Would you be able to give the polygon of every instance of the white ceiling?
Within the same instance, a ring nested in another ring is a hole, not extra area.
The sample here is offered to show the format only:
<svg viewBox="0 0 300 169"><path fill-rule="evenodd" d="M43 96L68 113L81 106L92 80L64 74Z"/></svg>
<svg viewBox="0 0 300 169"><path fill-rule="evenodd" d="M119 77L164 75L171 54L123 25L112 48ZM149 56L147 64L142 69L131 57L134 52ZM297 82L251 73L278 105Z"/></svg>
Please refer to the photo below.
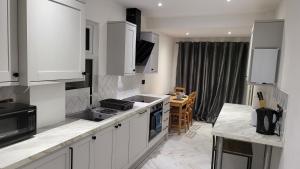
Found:
<svg viewBox="0 0 300 169"><path fill-rule="evenodd" d="M280 1L281 0L231 0L231 2L227 2L226 0L114 0L126 7L126 8L133 7L141 9L144 16L151 21L147 25L148 28L168 34L175 37L183 37L186 32L190 32L190 36L197 37L228 36L226 32L231 31L233 36L249 36L251 26L254 20L271 18ZM160 7L157 6L158 2L162 2L164 6ZM225 23L228 21L230 23L234 22L233 26ZM206 18L210 18L214 21L208 22ZM221 22L224 24L219 24ZM241 17L245 16L245 18Z"/></svg>

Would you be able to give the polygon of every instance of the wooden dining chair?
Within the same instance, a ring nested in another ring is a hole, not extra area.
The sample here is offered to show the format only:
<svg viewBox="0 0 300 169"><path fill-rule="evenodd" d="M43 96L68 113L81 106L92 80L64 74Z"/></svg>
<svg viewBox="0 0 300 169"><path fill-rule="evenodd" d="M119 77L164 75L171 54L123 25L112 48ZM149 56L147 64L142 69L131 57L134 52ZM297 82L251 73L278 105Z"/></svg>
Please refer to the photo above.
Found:
<svg viewBox="0 0 300 169"><path fill-rule="evenodd" d="M186 89L182 87L175 87L175 93L181 92L186 93Z"/></svg>
<svg viewBox="0 0 300 169"><path fill-rule="evenodd" d="M170 127L171 129L175 129L178 133L179 135L181 134L181 130L184 129L186 133L189 128L189 118L187 110L187 105L185 105L184 107L183 105L181 112L179 108L180 107L171 107L170 110Z"/></svg>
<svg viewBox="0 0 300 169"><path fill-rule="evenodd" d="M188 103L188 108L187 110L189 119L188 122L189 120L189 125L192 126L193 122L193 113L195 104L196 96L196 92L192 92L189 96Z"/></svg>

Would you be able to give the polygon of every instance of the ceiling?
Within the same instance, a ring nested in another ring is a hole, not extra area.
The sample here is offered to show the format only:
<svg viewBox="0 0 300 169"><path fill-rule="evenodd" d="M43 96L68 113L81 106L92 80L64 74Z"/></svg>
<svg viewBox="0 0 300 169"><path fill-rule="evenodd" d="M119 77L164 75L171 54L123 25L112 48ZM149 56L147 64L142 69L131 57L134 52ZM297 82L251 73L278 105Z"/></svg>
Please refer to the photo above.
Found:
<svg viewBox="0 0 300 169"><path fill-rule="evenodd" d="M281 0L231 0L231 2L227 2L227 0L114 0L126 7L127 8L134 7L141 9L144 16L149 19L151 24L147 23L147 28L165 33L175 37L184 37L186 32L190 32L190 36L196 37L228 36L227 32L231 31L233 36L249 36L251 26L254 20L271 18L280 1ZM207 23L207 18L212 18L216 22L225 21L234 22L230 17L235 18L239 16L238 20L236 20L233 26L227 24L221 25L217 23ZM197 19L196 18L197 24L194 24L196 17L206 20L203 23L201 19ZM248 22L247 26L244 19L240 16L245 16L245 18ZM229 16L225 20L219 19L225 16ZM159 2L163 3L162 7L158 7ZM166 22L170 23L171 21L175 22L168 25L164 24ZM184 21L185 26L181 26ZM241 25L237 24L241 21ZM185 25L190 25L189 28Z"/></svg>

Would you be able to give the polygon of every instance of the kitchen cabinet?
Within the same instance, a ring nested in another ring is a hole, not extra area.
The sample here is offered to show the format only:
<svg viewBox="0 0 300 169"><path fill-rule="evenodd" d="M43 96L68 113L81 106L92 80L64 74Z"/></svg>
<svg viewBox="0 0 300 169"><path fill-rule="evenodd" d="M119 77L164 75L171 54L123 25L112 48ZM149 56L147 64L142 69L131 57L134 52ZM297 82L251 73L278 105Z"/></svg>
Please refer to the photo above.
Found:
<svg viewBox="0 0 300 169"><path fill-rule="evenodd" d="M70 169L70 153L69 148L64 148L52 154L33 163L22 168L20 169Z"/></svg>
<svg viewBox="0 0 300 169"><path fill-rule="evenodd" d="M114 126L115 128L113 132L113 169L125 169L129 164L129 145L130 129L129 120L126 120L118 123Z"/></svg>
<svg viewBox="0 0 300 169"><path fill-rule="evenodd" d="M254 24L251 36L250 46L249 53L248 68L247 72L248 76L248 82L252 83L263 84L276 84L277 71L277 67L279 59L282 46L284 24L284 20L270 20L268 21L256 21Z"/></svg>
<svg viewBox="0 0 300 169"><path fill-rule="evenodd" d="M165 100L164 99L163 106L163 115L162 128L162 132L163 134L167 134L168 132L169 127L170 111L170 103L169 98Z"/></svg>
<svg viewBox="0 0 300 169"><path fill-rule="evenodd" d="M155 44L152 51L148 61L146 64L147 65L140 66L142 65L136 66L136 68L138 73L156 73L158 72L158 68L159 50L159 35L155 33L151 32L142 32L141 35L141 39L144 40L154 43L156 43Z"/></svg>
<svg viewBox="0 0 300 169"><path fill-rule="evenodd" d="M128 75L134 75L136 70L135 71L136 49L136 25L133 24L128 22L109 22L107 26L107 74L112 75L117 75L121 76Z"/></svg>
<svg viewBox="0 0 300 169"><path fill-rule="evenodd" d="M74 144L71 147L70 145L71 157L71 169L94 169L94 156L93 152L94 152L93 142L94 140L90 137L88 137L79 142Z"/></svg>
<svg viewBox="0 0 300 169"><path fill-rule="evenodd" d="M20 83L23 85L28 85L32 82L50 81L57 80L84 79L85 63L85 29L86 25L85 4L74 0L23 0L18 3L19 23L19 42L20 66Z"/></svg>
<svg viewBox="0 0 300 169"><path fill-rule="evenodd" d="M112 161L113 143L113 127L110 127L106 129L102 131L101 131L94 136L96 136L96 140L94 142L94 149L95 153L94 157L95 161L95 169L112 169Z"/></svg>
<svg viewBox="0 0 300 169"><path fill-rule="evenodd" d="M147 148L148 144L149 122L149 119L150 109L146 109L141 111L130 119L130 134L129 153L129 158L131 162L135 161Z"/></svg>
<svg viewBox="0 0 300 169"><path fill-rule="evenodd" d="M18 80L18 57L17 38L17 34L14 32L17 32L17 0L1 0L0 3L0 86L3 85L8 84L11 82L17 82Z"/></svg>

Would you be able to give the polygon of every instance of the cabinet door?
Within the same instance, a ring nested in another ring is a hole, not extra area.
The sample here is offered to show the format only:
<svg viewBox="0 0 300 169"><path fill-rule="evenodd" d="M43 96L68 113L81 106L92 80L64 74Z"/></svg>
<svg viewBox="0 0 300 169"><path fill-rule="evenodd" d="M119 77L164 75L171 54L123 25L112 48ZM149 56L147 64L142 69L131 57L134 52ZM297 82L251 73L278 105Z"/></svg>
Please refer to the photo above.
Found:
<svg viewBox="0 0 300 169"><path fill-rule="evenodd" d="M158 67L159 51L159 36L155 34L153 36L153 40L155 43L154 47L151 54L151 72L158 72Z"/></svg>
<svg viewBox="0 0 300 169"><path fill-rule="evenodd" d="M1 0L0 3L0 82L5 82L18 81L12 77L13 72L17 72L18 70L17 51L16 43L17 43L15 39L17 38L15 33L17 28L16 24L17 20L16 15L17 17L16 1L14 0ZM13 34L10 33L13 32Z"/></svg>
<svg viewBox="0 0 300 169"><path fill-rule="evenodd" d="M130 137L129 152L129 156L130 162L132 162L136 160L146 149L148 144L148 119L150 110L143 110L132 118L131 120L130 118Z"/></svg>
<svg viewBox="0 0 300 169"><path fill-rule="evenodd" d="M70 149L72 157L72 169L93 169L94 165L93 146L93 141L91 138L87 138L71 146Z"/></svg>
<svg viewBox="0 0 300 169"><path fill-rule="evenodd" d="M112 160L113 142L113 129L114 128L110 127L109 128L102 131L95 135L96 137L96 139L94 143L94 148L95 156L94 154L95 160L95 169L112 169Z"/></svg>
<svg viewBox="0 0 300 169"><path fill-rule="evenodd" d="M27 49L29 61L28 63L29 75L29 81L59 80L62 79L74 79L83 78L82 72L85 70L85 23L85 8L84 4L77 1L71 0L27 0Z"/></svg>
<svg viewBox="0 0 300 169"><path fill-rule="evenodd" d="M67 148L60 150L57 152L44 158L33 163L27 166L22 168L23 169L69 169L70 167L70 153L68 148Z"/></svg>
<svg viewBox="0 0 300 169"><path fill-rule="evenodd" d="M133 25L126 24L126 28L125 45L125 67L124 65L125 71L124 69L125 74L134 74L135 72L135 67L136 49L136 27L132 26Z"/></svg>
<svg viewBox="0 0 300 169"><path fill-rule="evenodd" d="M114 151L113 158L114 156L113 163L113 168L116 169L123 169L128 165L129 161L129 121L124 121L119 123L122 125L117 127L119 128L115 128L114 131L114 147L113 145L114 150L112 151Z"/></svg>

